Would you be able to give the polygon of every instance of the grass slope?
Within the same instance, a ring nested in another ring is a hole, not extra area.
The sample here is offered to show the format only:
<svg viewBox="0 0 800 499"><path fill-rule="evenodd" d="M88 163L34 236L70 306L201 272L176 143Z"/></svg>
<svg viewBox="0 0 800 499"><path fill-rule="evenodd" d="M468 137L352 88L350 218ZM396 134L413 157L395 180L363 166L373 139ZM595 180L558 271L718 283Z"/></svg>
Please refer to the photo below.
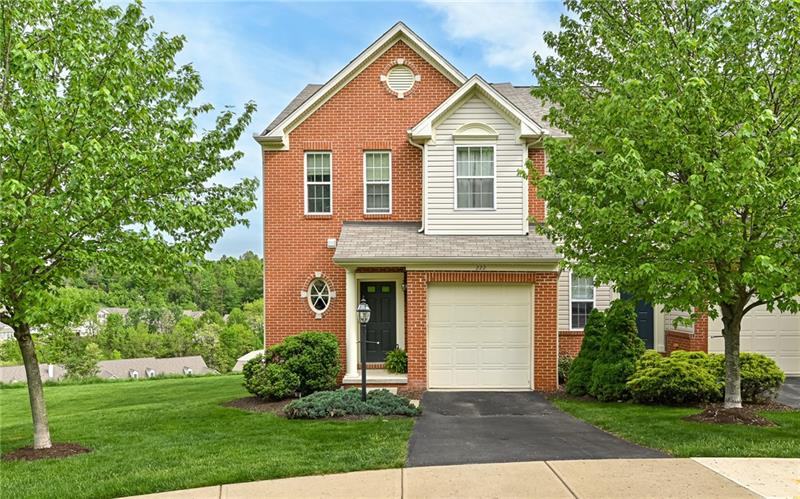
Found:
<svg viewBox="0 0 800 499"><path fill-rule="evenodd" d="M682 421L682 417L700 412L700 409L642 405L627 403L605 403L563 399L556 399L552 402L561 409L580 419L637 444L665 451L676 457L796 457L800 455L800 412L764 412L760 414L775 423L778 427L759 427L736 425L719 425Z"/></svg>
<svg viewBox="0 0 800 499"><path fill-rule="evenodd" d="M53 440L57 442L76 442L93 449L93 453L64 459L29 462L0 462L0 497L112 497L227 483L295 476L403 466L413 420L376 418L358 421L289 421L266 413L251 413L219 406L222 402L246 396L240 375L122 383L46 387L45 392ZM0 389L0 447L3 452L31 444L31 421L26 389Z"/></svg>

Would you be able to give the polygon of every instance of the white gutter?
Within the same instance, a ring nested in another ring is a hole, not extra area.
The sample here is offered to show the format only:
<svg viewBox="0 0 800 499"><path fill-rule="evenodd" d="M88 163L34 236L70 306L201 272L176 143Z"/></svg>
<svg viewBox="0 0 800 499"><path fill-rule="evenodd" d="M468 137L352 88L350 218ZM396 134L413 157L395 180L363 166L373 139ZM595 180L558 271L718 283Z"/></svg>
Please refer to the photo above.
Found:
<svg viewBox="0 0 800 499"><path fill-rule="evenodd" d="M422 167L423 171L422 184L422 223L418 233L424 233L426 227L427 211L427 161L425 144L421 145L414 143L409 133L407 138L409 143L420 150L422 155Z"/></svg>

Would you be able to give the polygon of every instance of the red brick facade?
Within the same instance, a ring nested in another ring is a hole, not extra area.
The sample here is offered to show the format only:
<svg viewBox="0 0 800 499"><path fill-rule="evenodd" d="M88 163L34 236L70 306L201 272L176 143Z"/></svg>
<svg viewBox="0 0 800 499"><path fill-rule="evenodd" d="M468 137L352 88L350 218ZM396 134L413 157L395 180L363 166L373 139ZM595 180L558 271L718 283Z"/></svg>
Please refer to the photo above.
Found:
<svg viewBox="0 0 800 499"><path fill-rule="evenodd" d="M694 333L672 330L665 331L665 348L667 355L675 350L696 351L708 352L708 316L704 315L694 324Z"/></svg>
<svg viewBox="0 0 800 499"><path fill-rule="evenodd" d="M366 220L421 221L421 186L422 170L421 151L407 142L407 130L416 124L454 91L457 87L401 41L384 53L289 134L290 149L285 151L265 151L263 172L265 267L265 332L267 344L272 344L303 330L323 330L333 332L340 338L342 359L345 354L345 271L332 262L334 250L326 248L326 239L338 237L343 221ZM392 150L392 215L365 215L363 204L363 154L365 150ZM332 215L304 215L304 152L331 151L333 182ZM390 62L403 57L422 77L415 85L415 91L400 99L390 93L380 81L380 76ZM315 272L323 272L337 293L322 319L317 319L300 293Z"/></svg>
<svg viewBox="0 0 800 499"><path fill-rule="evenodd" d="M422 151L408 143L407 132L456 90L456 86L400 40L289 133L289 150L264 150L263 157L265 292L265 342L271 345L303 330L319 330L333 332L339 338L341 358L346 366L345 309L346 271L331 261L335 250L327 247L326 240L339 237L343 221L371 220L420 222L422 209ZM557 272L469 272L407 271L401 267L387 268L358 268L357 273L388 272L405 273L405 345L409 358L408 389L427 389L427 283L432 282L504 282L533 284L535 296L533 321L534 385L537 390L554 390L557 386ZM391 150L392 215L366 215L363 204L363 153L368 150ZM332 215L304 215L304 153L311 151L331 151L332 179ZM420 78L402 100L390 92L379 78L400 57ZM317 319L302 294L317 275L323 276L336 293L325 313ZM529 210L538 221L544 218L544 202L536 198L534 187L530 188ZM544 151L532 148L529 154L540 171L544 172Z"/></svg>
<svg viewBox="0 0 800 499"><path fill-rule="evenodd" d="M534 363L534 387L538 390L549 391L557 389L557 292L558 272L482 272L408 271L406 279L407 286L406 293L407 304L406 343L408 355L408 383L410 389L427 387L427 285L431 282L498 283L529 283L534 286L533 337Z"/></svg>
<svg viewBox="0 0 800 499"><path fill-rule="evenodd" d="M580 350L583 341L584 335L583 331L561 330L559 333L559 355L567 355L573 357L577 356Z"/></svg>
<svg viewBox="0 0 800 499"><path fill-rule="evenodd" d="M528 199L529 213L536 222L543 222L545 217L545 201L536 196L536 187L532 184L529 183L529 192ZM539 148L535 149L531 148L528 155L529 158L540 175L544 175L546 162L544 149Z"/></svg>

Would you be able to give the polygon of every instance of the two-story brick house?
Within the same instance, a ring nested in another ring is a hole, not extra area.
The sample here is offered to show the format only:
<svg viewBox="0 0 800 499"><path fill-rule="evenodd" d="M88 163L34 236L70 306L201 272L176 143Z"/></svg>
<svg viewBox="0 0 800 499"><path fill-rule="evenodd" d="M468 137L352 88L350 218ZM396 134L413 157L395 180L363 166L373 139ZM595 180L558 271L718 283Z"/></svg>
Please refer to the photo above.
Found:
<svg viewBox="0 0 800 499"><path fill-rule="evenodd" d="M530 88L488 83L477 75L468 78L402 23L398 23L323 85L308 85L256 138L263 151L265 290L265 338L269 345L304 330L331 331L339 337L345 368L343 384L360 381L358 302L364 297L373 311L368 330L368 382L419 389L556 389L558 351L575 354L580 346L583 325L591 308L605 308L616 295L610 287L595 287L591 280L559 271L560 256L528 219L543 220L546 205L518 172L529 157L540 171L546 171L542 138L566 136L543 119L547 107L530 95ZM666 351L687 341L697 349L707 348L707 322L687 331L673 330L669 318L640 303L640 333L650 347ZM390 375L381 368L386 352L397 347L408 351L408 375Z"/></svg>

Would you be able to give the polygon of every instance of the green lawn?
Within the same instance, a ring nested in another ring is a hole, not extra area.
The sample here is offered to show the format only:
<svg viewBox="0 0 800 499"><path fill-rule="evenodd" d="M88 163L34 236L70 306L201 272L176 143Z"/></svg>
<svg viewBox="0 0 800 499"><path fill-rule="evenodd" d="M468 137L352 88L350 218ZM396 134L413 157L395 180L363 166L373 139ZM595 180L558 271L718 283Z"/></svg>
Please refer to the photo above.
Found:
<svg viewBox="0 0 800 499"><path fill-rule="evenodd" d="M800 455L800 412L764 412L760 414L775 423L778 427L756 427L737 425L719 425L682 421L682 417L699 412L699 409L642 405L626 403L600 403L557 398L552 401L557 407L589 423L632 442L648 447L663 450L676 457L700 457L704 456L727 457L796 457Z"/></svg>
<svg viewBox="0 0 800 499"><path fill-rule="evenodd" d="M53 441L74 442L91 448L94 452L65 459L1 463L0 497L109 497L171 490L217 484L294 476L403 466L406 457L407 443L413 423L411 419L373 419L357 421L302 421L281 419L271 414L246 412L220 406L220 402L247 396L240 376L153 380L135 382L46 387L45 391ZM31 444L31 422L26 389L0 389L0 447L3 452Z"/></svg>

